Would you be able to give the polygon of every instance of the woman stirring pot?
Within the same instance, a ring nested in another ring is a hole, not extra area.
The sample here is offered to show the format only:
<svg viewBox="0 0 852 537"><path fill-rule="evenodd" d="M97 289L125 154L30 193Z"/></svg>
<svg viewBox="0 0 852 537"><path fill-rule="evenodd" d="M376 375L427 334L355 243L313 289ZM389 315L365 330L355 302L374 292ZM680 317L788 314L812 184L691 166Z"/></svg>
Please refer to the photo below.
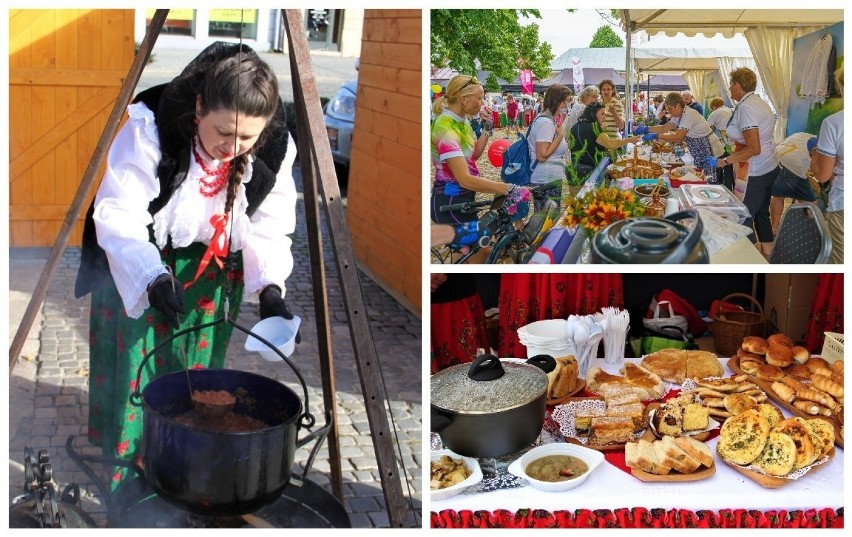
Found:
<svg viewBox="0 0 852 537"><path fill-rule="evenodd" d="M106 171L86 220L76 296L91 293L89 441L102 448L104 455L131 462L136 457L142 435L142 409L129 403L143 357L177 332L223 318L226 299L230 300L229 317L236 319L243 293L259 294L261 316L293 317L284 301L285 281L293 268L289 234L294 231L296 191L290 172L296 149L287 150L287 133L275 72L248 47L220 42L209 46L170 83L143 91L128 108L129 117L109 149ZM225 322L188 332L160 349L142 371L142 385L161 374L191 368L222 368L233 325ZM127 473L121 468L112 475L111 486L116 489Z"/></svg>

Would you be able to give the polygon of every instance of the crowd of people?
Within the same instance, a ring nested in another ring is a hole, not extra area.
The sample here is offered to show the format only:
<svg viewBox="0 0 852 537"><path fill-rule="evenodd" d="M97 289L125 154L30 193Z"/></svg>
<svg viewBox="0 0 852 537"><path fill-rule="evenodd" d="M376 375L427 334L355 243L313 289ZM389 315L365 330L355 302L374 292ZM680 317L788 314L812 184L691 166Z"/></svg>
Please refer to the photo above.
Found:
<svg viewBox="0 0 852 537"><path fill-rule="evenodd" d="M818 136L797 132L776 146L774 139L776 116L769 103L756 92L757 75L745 66L730 72L729 94L735 105L732 109L721 96L708 99L709 114L690 90L650 96L640 92L631 103L632 117L625 116L625 103L611 79L583 88L575 98L572 88L559 84L550 85L545 93L535 99L517 99L511 94L491 102L491 108L482 102L483 87L464 74L453 78L433 109L431 145L435 172L432 201L433 223L460 223L476 217L440 214L437 207L482 192L510 195L512 203L522 203L531 197L523 188L480 178L475 160L482 154L494 129L501 127L496 111L502 106L509 131L520 132L520 126L528 126L527 141L533 170L531 183L549 185L533 195L533 210L541 210L546 199L561 201L565 185L585 179L606 156L615 157L615 151L637 141L650 142L656 139L687 148L696 167L732 191L748 209L749 218L744 224L754 230L750 238L764 255L769 256L787 199L814 203L828 189L826 213L833 245L830 263L841 263L843 251L843 111L825 119ZM479 99L467 111L459 103L469 94ZM477 130L469 128L468 117L487 127ZM439 109L449 105L449 112L441 115ZM837 81L842 92L843 75ZM452 120L456 129L447 128Z"/></svg>

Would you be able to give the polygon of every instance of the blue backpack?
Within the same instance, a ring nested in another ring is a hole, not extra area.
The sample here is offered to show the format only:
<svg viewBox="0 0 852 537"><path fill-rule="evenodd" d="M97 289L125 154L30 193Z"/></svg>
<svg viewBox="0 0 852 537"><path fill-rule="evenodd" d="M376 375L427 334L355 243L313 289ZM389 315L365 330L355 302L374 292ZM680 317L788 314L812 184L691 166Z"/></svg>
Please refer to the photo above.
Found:
<svg viewBox="0 0 852 537"><path fill-rule="evenodd" d="M531 129L535 122L535 119L527 130L526 135L518 133L518 140L511 144L506 150L503 155L503 162L501 170L501 178L503 182L510 183L521 186L529 185L533 171L537 165L539 161L531 159L528 138Z"/></svg>

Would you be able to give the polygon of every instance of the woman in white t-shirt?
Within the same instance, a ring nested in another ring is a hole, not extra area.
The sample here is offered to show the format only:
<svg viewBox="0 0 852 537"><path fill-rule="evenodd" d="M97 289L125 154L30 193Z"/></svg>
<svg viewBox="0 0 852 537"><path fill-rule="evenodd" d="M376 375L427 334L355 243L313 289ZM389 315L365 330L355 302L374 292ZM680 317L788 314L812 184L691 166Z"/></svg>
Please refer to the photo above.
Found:
<svg viewBox="0 0 852 537"><path fill-rule="evenodd" d="M640 127L634 130L635 134L644 134L643 141L649 141L657 138L666 142L677 143L685 142L696 166L702 168L706 166L708 157L721 157L724 153L724 148L718 138L712 131L711 127L699 112L687 106L681 94L677 92L670 92L663 103L671 117L669 121L662 125L647 127Z"/></svg>
<svg viewBox="0 0 852 537"><path fill-rule="evenodd" d="M811 152L811 168L816 179L821 183L832 181L826 213L830 235L833 242L832 250L829 263L843 263L843 252L844 170L844 111L842 110L825 118L821 125L817 144ZM844 76L841 70L838 80L842 95L844 84Z"/></svg>
<svg viewBox="0 0 852 537"><path fill-rule="evenodd" d="M770 253L773 237L769 208L773 183L779 171L779 160L775 150L774 135L775 118L772 109L760 96L754 93L757 81L756 74L748 68L742 67L730 72L730 96L738 102L733 111L726 133L728 140L734 143L735 147L731 155L717 161L717 168L733 163L736 181L734 192L748 208L751 218L744 223L748 226L754 226L761 251L766 255Z"/></svg>
<svg viewBox="0 0 852 537"><path fill-rule="evenodd" d="M567 151L567 145L563 135L562 124L567 114L568 105L572 92L568 86L561 84L554 84L547 88L544 97L542 111L531 126L527 139L531 158L534 164L530 183L535 185L548 184L547 188L535 192L533 196L535 211L542 210L547 199L551 199L561 205L562 182L565 177L564 158Z"/></svg>

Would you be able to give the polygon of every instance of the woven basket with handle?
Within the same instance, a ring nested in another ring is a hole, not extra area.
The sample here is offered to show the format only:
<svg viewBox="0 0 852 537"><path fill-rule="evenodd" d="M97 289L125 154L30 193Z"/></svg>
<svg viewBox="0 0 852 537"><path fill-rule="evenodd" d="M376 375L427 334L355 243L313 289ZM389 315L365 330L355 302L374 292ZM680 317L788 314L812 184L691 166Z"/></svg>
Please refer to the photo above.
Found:
<svg viewBox="0 0 852 537"><path fill-rule="evenodd" d="M732 293L723 298L715 311L710 312L713 320L712 330L717 354L724 356L733 356L741 346L744 336L756 336L763 337L765 333L765 322L761 305L752 296L742 293ZM735 298L748 300L757 308L757 312L747 311L722 311L722 304L726 303Z"/></svg>

